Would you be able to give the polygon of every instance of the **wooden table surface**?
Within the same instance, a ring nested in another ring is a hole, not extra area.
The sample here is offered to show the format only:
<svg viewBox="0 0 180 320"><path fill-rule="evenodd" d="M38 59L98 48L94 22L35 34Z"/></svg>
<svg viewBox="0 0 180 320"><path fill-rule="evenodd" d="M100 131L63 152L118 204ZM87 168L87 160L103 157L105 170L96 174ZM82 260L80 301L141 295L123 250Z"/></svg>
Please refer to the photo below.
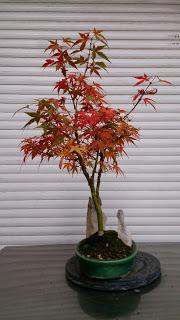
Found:
<svg viewBox="0 0 180 320"><path fill-rule="evenodd" d="M180 320L180 244L174 243L163 243L161 244L139 244L140 250L153 254L160 259L162 268L162 277L156 284L139 292L114 293L100 292L85 289L69 284L65 278L64 265L68 258L73 255L74 245L55 245L12 247L6 247L0 251L0 320L76 320L97 319L160 320Z"/></svg>

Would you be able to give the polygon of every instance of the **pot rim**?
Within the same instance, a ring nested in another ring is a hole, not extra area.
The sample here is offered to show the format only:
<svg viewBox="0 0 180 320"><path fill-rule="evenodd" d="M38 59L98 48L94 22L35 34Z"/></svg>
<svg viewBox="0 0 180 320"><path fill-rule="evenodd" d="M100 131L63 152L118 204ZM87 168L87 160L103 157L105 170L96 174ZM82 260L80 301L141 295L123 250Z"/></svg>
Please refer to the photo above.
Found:
<svg viewBox="0 0 180 320"><path fill-rule="evenodd" d="M97 259L93 258L89 258L79 253L79 247L81 243L84 239L77 244L77 245L75 249L75 252L77 256L86 261L99 263L102 264L122 264L129 261L130 260L136 256L138 250L137 247L136 243L133 240L133 250L132 254L124 258L118 259L102 260Z"/></svg>

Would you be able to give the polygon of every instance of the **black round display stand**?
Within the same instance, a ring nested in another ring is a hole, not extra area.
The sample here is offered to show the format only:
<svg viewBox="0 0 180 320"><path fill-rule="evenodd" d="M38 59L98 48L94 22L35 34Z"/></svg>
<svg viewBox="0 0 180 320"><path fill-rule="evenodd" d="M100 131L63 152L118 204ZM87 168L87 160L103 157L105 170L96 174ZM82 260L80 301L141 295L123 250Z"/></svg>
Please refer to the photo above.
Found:
<svg viewBox="0 0 180 320"><path fill-rule="evenodd" d="M92 289L104 291L122 291L140 289L138 288L144 287L150 284L160 277L161 273L160 263L158 259L152 255L144 252L139 251L135 259L134 267L131 272L124 276L120 278L116 279L109 279L107 280L90 278L84 275L80 270L78 259L76 256L71 257L66 264L66 276L68 280L79 286Z"/></svg>

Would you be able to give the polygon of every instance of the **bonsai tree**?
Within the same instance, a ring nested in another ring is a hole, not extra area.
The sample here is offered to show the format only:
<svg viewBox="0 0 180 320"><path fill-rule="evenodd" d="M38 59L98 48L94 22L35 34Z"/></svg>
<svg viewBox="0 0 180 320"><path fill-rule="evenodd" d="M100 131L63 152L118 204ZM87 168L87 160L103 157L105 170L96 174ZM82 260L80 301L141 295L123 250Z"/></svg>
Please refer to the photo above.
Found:
<svg viewBox="0 0 180 320"><path fill-rule="evenodd" d="M109 59L103 51L108 48L107 41L101 30L97 30L94 28L91 32L79 33L77 40L69 38L63 38L60 43L56 40L51 40L49 45L45 51L50 51L50 58L46 60L42 67L46 68L49 67L54 68L59 79L54 85L54 89L57 93L57 97L40 99L36 101L35 108L31 108L27 105L28 110L26 113L30 118L25 127L34 124L43 131L37 136L26 138L22 141L21 149L24 153L24 162L30 155L32 159L39 156L41 160L55 158L59 159L59 169L65 169L72 174L82 172L86 178L97 215L98 227L98 233L100 237L104 232L103 216L100 195L100 190L102 174L106 172L111 171L117 175L122 173L119 159L126 154L126 144L134 144L139 137L138 129L131 124L131 114L141 102L154 108L154 101L150 98L157 93L157 89L152 87L153 84L159 82L169 83L168 81L160 79L156 76L152 77L146 74L135 77L137 81L134 86L143 85L132 98L132 107L130 111L118 107L114 108L110 107L105 98L105 94L102 87L99 83L92 80L92 76L101 77L102 71L106 70Z"/></svg>

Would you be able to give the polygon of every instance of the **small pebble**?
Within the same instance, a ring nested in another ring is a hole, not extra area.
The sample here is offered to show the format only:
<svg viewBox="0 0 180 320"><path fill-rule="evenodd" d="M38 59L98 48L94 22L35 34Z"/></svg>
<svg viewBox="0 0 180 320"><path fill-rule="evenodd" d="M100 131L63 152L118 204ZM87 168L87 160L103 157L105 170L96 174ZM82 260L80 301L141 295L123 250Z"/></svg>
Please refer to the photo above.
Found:
<svg viewBox="0 0 180 320"><path fill-rule="evenodd" d="M140 293L141 292L140 289L134 289L135 294L136 293Z"/></svg>
<svg viewBox="0 0 180 320"><path fill-rule="evenodd" d="M103 259L100 253L98 256L98 257L101 261Z"/></svg>

